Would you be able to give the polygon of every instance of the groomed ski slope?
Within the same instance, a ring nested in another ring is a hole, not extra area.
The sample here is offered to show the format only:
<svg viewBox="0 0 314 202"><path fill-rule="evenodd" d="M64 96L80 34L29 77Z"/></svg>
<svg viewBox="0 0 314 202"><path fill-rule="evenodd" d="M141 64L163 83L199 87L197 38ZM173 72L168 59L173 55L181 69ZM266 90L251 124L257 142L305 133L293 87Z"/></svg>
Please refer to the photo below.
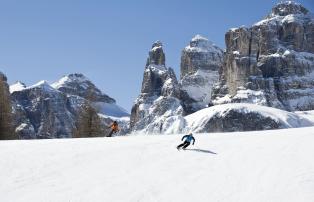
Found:
<svg viewBox="0 0 314 202"><path fill-rule="evenodd" d="M154 201L173 202L247 202L283 202L314 202L314 127L304 128L253 132L214 134L201 134L195 135L197 141L192 150L182 151L176 151L175 146L180 143L181 135L139 136L85 139L67 139L20 141L0 141L0 192L1 202L23 202L27 201L38 202L47 201L62 202L84 202L89 201L98 202L150 202Z"/></svg>

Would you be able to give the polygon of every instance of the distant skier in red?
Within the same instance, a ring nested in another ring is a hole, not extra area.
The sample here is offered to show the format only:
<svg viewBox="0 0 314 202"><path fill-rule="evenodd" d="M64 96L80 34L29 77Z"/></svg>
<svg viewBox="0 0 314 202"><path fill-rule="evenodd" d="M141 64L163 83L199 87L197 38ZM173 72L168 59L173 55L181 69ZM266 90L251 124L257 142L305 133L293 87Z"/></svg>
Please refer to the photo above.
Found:
<svg viewBox="0 0 314 202"><path fill-rule="evenodd" d="M193 146L195 142L195 138L194 138L192 133L188 134L190 135L186 135L182 137L181 141L185 140L184 141L182 144L181 144L177 146L178 151L182 146L182 149L186 149L191 143L193 140Z"/></svg>
<svg viewBox="0 0 314 202"><path fill-rule="evenodd" d="M113 134L119 131L119 129L117 121L114 121L112 125L107 128L111 128L112 129L108 136L108 137L112 137Z"/></svg>

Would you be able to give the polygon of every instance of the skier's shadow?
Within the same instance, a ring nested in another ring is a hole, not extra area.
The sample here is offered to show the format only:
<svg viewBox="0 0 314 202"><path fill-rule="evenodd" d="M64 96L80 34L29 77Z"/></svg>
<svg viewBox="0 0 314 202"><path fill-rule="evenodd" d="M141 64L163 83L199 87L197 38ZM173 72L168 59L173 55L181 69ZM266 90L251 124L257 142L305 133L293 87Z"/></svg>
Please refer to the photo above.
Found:
<svg viewBox="0 0 314 202"><path fill-rule="evenodd" d="M217 155L218 154L209 150L197 149L184 149L187 151L193 151L207 153L213 154Z"/></svg>

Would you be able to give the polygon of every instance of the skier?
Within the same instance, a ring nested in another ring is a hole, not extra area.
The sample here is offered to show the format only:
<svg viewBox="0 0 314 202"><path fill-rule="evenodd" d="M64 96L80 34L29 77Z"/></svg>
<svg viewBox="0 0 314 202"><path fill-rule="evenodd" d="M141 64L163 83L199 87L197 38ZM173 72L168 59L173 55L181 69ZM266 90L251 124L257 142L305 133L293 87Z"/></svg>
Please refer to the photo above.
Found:
<svg viewBox="0 0 314 202"><path fill-rule="evenodd" d="M118 124L117 121L114 121L113 124L108 127L109 128L111 128L112 129L108 136L108 137L112 137L112 134L118 132L119 130Z"/></svg>
<svg viewBox="0 0 314 202"><path fill-rule="evenodd" d="M182 141L184 140L185 141L181 144L177 146L178 151L182 146L182 149L184 149L188 147L191 143L193 140L193 146L195 142L195 138L194 138L192 133L188 134L190 135L186 135L182 137L181 141Z"/></svg>

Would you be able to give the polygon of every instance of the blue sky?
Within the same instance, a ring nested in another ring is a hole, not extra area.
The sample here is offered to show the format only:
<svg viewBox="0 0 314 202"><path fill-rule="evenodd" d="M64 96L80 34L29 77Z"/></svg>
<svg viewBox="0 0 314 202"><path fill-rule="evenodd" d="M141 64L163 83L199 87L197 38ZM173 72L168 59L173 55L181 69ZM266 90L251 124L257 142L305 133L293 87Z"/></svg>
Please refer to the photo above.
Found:
<svg viewBox="0 0 314 202"><path fill-rule="evenodd" d="M110 1L100 0L44 0L37 1L31 0L12 0L4 1L0 0L0 70L8 76L10 84L18 80L30 85L40 80L46 80L52 83L67 74L77 72L83 73L89 78L103 91L117 100L118 104L130 111L133 102L140 92L144 67L149 49L154 41L159 40L163 42L166 55L166 64L179 72L181 50L188 44L190 39L196 34L200 34L208 38L219 46L224 48L224 34L230 28L244 25L248 26L262 19L278 1L272 0L239 0L235 1L225 0L160 0L156 1L144 0L114 0ZM300 2L312 12L314 11L314 0L300 0Z"/></svg>

